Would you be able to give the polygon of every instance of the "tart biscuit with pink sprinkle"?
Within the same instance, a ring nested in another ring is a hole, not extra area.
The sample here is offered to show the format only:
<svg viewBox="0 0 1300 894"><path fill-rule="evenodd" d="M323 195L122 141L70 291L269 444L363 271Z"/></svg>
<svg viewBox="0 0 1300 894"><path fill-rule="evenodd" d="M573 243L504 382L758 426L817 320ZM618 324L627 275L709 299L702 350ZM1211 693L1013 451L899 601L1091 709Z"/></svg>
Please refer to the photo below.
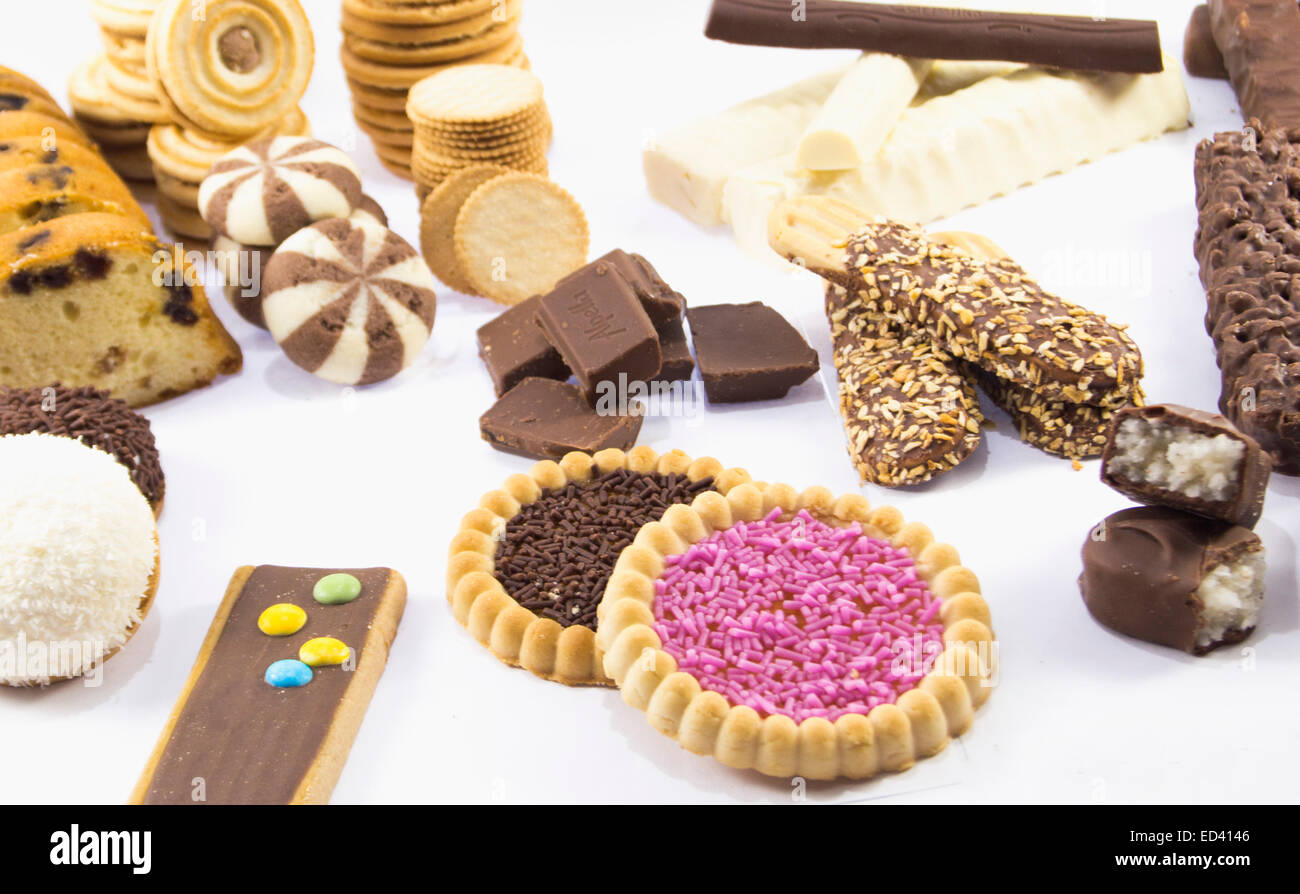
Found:
<svg viewBox="0 0 1300 894"><path fill-rule="evenodd" d="M672 506L659 521L645 525L618 559L600 607L596 643L605 671L621 688L625 702L645 711L650 724L694 753L711 755L727 766L779 777L863 779L884 771L900 771L937 752L970 727L974 710L990 695L997 648L977 579L950 545L937 543L927 526L906 522L892 506L872 509L860 494L834 498L824 487L798 492L787 485L741 484L725 493L703 493L689 505Z"/></svg>
<svg viewBox="0 0 1300 894"><path fill-rule="evenodd" d="M612 448L590 454L573 451L557 461L537 462L527 474L510 475L500 489L484 494L477 507L465 516L448 552L447 593L455 618L502 662L567 686L614 685L604 671L595 636L597 608L617 558L645 523L659 517L671 504L683 507L703 492L719 495L751 479L743 469L726 469L713 457L694 459L676 450L661 455L640 445L626 452Z"/></svg>

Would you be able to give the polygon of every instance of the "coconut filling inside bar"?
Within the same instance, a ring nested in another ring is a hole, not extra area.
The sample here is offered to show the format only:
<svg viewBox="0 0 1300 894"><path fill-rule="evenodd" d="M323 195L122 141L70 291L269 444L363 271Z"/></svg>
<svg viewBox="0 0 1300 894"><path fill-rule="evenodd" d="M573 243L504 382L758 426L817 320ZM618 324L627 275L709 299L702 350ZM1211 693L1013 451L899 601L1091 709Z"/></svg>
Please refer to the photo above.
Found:
<svg viewBox="0 0 1300 894"><path fill-rule="evenodd" d="M1187 427L1135 417L1121 421L1115 437L1116 450L1108 465L1112 475L1139 484L1148 484L1195 499L1219 502L1233 500L1240 485L1241 466L1246 450L1245 443L1226 434L1208 436Z"/></svg>
<svg viewBox="0 0 1300 894"><path fill-rule="evenodd" d="M1255 627L1264 596L1265 565L1263 549L1246 554L1236 561L1215 566L1206 575L1196 593L1203 605L1202 623L1197 635L1197 647L1208 648L1222 641L1229 632L1249 631Z"/></svg>

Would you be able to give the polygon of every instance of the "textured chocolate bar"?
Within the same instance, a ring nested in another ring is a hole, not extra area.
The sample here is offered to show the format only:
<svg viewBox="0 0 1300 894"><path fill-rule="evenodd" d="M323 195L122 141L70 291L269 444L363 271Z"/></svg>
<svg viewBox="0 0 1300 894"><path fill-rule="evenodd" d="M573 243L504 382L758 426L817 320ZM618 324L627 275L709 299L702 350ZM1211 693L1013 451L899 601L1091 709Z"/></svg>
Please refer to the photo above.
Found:
<svg viewBox="0 0 1300 894"><path fill-rule="evenodd" d="M1157 23L1150 21L1004 13L830 0L810 0L793 6L788 0L714 0L704 34L711 38L740 44L817 49L859 49L927 59L1002 60L1066 69L1136 73L1160 72L1163 68Z"/></svg>
<svg viewBox="0 0 1300 894"><path fill-rule="evenodd" d="M1210 20L1216 44L1221 52L1244 117L1258 118L1269 128L1300 128L1300 5L1280 0L1208 0Z"/></svg>
<svg viewBox="0 0 1300 894"><path fill-rule="evenodd" d="M1240 432L1223 416L1177 405L1168 404L1120 410L1115 417L1108 433L1101 471L1102 482L1142 503L1162 505L1249 528L1254 527L1261 514L1273 462L1254 439Z"/></svg>
<svg viewBox="0 0 1300 894"><path fill-rule="evenodd" d="M1291 143L1285 130L1265 131L1257 119L1243 130L1221 133L1197 145L1195 169L1199 223L1194 245L1207 295L1206 329L1214 337L1222 383L1220 409L1239 429L1254 438L1273 457L1275 470L1284 474L1300 475L1300 200L1291 192L1300 178L1300 143Z"/></svg>

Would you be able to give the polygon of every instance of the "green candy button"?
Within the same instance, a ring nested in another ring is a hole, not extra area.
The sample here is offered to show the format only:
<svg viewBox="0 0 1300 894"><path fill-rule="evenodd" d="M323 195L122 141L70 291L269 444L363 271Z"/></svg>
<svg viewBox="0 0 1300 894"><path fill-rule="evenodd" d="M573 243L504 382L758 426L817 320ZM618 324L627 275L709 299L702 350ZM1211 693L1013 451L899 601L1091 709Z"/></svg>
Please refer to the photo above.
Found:
<svg viewBox="0 0 1300 894"><path fill-rule="evenodd" d="M355 576L345 573L335 573L326 576L317 581L313 589L313 597L319 603L329 605L343 604L352 601L360 594L362 586L359 580Z"/></svg>

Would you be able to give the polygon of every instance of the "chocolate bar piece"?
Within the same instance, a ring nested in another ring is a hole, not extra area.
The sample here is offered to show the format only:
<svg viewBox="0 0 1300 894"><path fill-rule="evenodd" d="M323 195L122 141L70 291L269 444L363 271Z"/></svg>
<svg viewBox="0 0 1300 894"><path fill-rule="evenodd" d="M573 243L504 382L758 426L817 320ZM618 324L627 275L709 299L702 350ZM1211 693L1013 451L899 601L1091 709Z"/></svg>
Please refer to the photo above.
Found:
<svg viewBox="0 0 1300 894"><path fill-rule="evenodd" d="M569 282L589 277L589 272L594 266L611 266L635 292L652 323L657 327L682 315L685 305L685 299L664 281L650 262L638 254L615 249L568 275L557 283L556 291L563 289Z"/></svg>
<svg viewBox="0 0 1300 894"><path fill-rule="evenodd" d="M1238 429L1254 438L1274 458L1274 471L1291 475L1300 474L1300 300L1300 217L1292 190L1300 160L1300 142L1291 143L1285 130L1266 131L1257 119L1244 129L1220 134L1197 145L1195 169L1199 218L1195 249L1207 295L1206 327L1214 339L1222 381L1219 409Z"/></svg>
<svg viewBox="0 0 1300 894"><path fill-rule="evenodd" d="M549 378L563 381L569 378L570 372L560 355L536 325L536 315L541 296L534 296L502 313L478 329L477 334L480 355L493 381L497 396L501 396L527 377Z"/></svg>
<svg viewBox="0 0 1300 894"><path fill-rule="evenodd" d="M643 421L639 404L628 407L614 406L597 411L588 404L578 387L549 379L526 378L503 396L479 419L482 437L497 449L530 457L558 460L571 451L593 453L606 448L628 449L634 445Z"/></svg>
<svg viewBox="0 0 1300 894"><path fill-rule="evenodd" d="M1119 410L1110 428L1103 457L1101 476L1104 483L1144 504L1162 505L1252 529L1261 515L1273 461L1253 438L1239 432L1224 416L1171 404Z"/></svg>
<svg viewBox="0 0 1300 894"><path fill-rule="evenodd" d="M681 316L679 316L658 327L657 331L659 336L662 362L656 380L662 382L690 381L695 368L695 363L690 351Z"/></svg>
<svg viewBox="0 0 1300 894"><path fill-rule="evenodd" d="M1005 13L831 0L809 0L794 7L786 0L714 0L705 31L707 37L739 44L814 49L855 49L928 59L991 60L1018 62L1064 69L1141 73L1160 72L1163 68L1157 23L1150 21Z"/></svg>
<svg viewBox="0 0 1300 894"><path fill-rule="evenodd" d="M861 293L849 293L840 287L827 283L825 310L830 324L834 362L839 378L839 408L845 424L850 455L862 481L888 486L908 486L928 481L956 467L974 452L980 442L983 417L973 385L953 358L935 346L928 336L907 330L864 301Z"/></svg>
<svg viewBox="0 0 1300 894"><path fill-rule="evenodd" d="M1259 118L1268 128L1300 128L1300 31L1300 5L1282 0L1208 0L1210 20L1216 44L1221 52L1244 118Z"/></svg>
<svg viewBox="0 0 1300 894"><path fill-rule="evenodd" d="M129 802L136 804L291 804L328 802L388 656L407 599L403 576L388 568L333 569L245 566L235 572L180 696ZM269 683L268 671L281 662L298 665L311 657L309 642L322 637L337 639L351 654L344 662L297 667L310 682L292 687ZM324 577L347 574L360 585L349 600L324 604L316 594ZM306 619L299 627L284 627L274 635L263 632L262 617L269 607L288 604L287 612Z"/></svg>
<svg viewBox="0 0 1300 894"><path fill-rule="evenodd" d="M589 403L594 406L602 388L617 384L621 374L629 381L651 382L659 372L662 358L657 333L635 290L612 263L594 262L572 274L541 298L537 306L536 321L542 332L575 375Z"/></svg>
<svg viewBox="0 0 1300 894"><path fill-rule="evenodd" d="M1193 9L1184 36L1184 63L1188 72L1194 76L1227 80L1228 74L1222 54L1214 40L1208 4L1201 4Z"/></svg>
<svg viewBox="0 0 1300 894"><path fill-rule="evenodd" d="M820 368L817 354L794 328L778 312L758 301L745 304L723 304L689 308L687 312L695 348L695 354L709 402L719 403L769 400L783 398L790 389L811 377Z"/></svg>
<svg viewBox="0 0 1300 894"><path fill-rule="evenodd" d="M1240 642L1254 629L1264 596L1264 553L1261 541L1251 530L1164 507L1139 507L1116 512L1092 530L1082 550L1083 571L1078 581L1086 607L1098 622L1125 635L1199 655L1225 644Z"/></svg>

